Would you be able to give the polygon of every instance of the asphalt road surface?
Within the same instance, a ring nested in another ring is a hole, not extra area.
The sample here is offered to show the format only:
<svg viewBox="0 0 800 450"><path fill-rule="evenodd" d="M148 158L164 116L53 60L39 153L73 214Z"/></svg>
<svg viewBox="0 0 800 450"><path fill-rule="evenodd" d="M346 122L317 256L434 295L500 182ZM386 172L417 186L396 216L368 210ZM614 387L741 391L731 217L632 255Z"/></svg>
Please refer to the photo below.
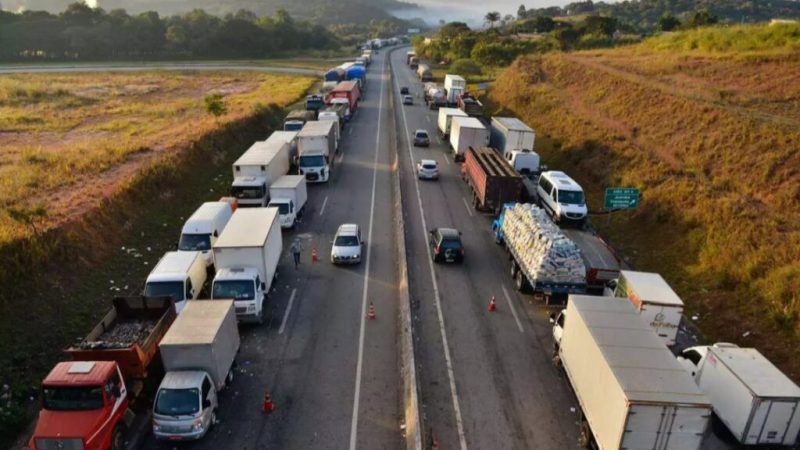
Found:
<svg viewBox="0 0 800 450"><path fill-rule="evenodd" d="M284 233L284 255L280 265L276 291L271 293L268 324L262 327L241 326L242 346L238 360L239 368L232 386L221 395L218 425L202 440L187 447L199 449L250 449L273 448L296 449L392 449L402 447L400 378L397 343L397 250L394 246L391 193L391 163L395 155L393 141L394 124L389 115L390 83L386 61L380 57L369 67L365 98L354 117L344 130L331 182L309 186L309 201L301 224L294 231ZM349 267L333 266L330 262L330 241L341 223L358 223L366 240L361 264ZM288 250L293 237L299 237L305 250L299 270L294 269ZM265 390L269 390L277 407L270 415L262 414L261 407ZM170 448L172 443L157 443L148 429L143 448ZM365 319L369 302L373 302L378 317L374 320ZM316 249L320 261L312 263L310 257L312 249Z"/></svg>

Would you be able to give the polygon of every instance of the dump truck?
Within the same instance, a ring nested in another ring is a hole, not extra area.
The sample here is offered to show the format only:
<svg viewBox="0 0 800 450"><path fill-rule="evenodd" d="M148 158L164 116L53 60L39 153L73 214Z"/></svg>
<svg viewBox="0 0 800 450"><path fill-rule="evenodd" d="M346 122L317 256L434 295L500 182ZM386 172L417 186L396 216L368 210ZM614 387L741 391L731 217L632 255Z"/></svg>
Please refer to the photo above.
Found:
<svg viewBox="0 0 800 450"><path fill-rule="evenodd" d="M468 116L477 118L481 118L485 117L483 105L479 102L475 96L467 92L466 92L460 96L458 100L457 107L469 115Z"/></svg>
<svg viewBox="0 0 800 450"><path fill-rule="evenodd" d="M521 292L533 291L535 296L544 300L546 304L565 301L569 294L586 294L586 271L580 250L552 221L544 210L532 204L509 203L504 205L500 214L492 225L496 243L505 245L511 264L510 272L516 287Z"/></svg>
<svg viewBox="0 0 800 450"><path fill-rule="evenodd" d="M629 302L607 297L571 295L562 316L554 318L554 336L561 335L555 346L554 362L563 368L582 412L579 445L588 447L592 445L601 450L634 449L675 450L699 450L704 442L712 411L710 402L676 360L673 355Z"/></svg>
<svg viewBox="0 0 800 450"><path fill-rule="evenodd" d="M518 201L523 187L520 175L493 149L488 147L471 148L467 151L464 163L461 168L462 176L469 186L473 194L472 203L476 210L490 212L496 215L505 203Z"/></svg>

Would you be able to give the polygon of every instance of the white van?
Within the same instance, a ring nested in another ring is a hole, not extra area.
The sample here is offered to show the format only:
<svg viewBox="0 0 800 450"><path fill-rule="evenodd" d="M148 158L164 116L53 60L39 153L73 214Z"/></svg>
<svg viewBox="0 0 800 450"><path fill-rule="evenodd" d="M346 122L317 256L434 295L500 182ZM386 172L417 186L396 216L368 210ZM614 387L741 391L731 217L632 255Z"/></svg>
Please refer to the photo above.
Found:
<svg viewBox="0 0 800 450"><path fill-rule="evenodd" d="M526 149L520 150L517 149L513 150L505 151L504 157L520 175L532 178L540 172L540 156L534 151Z"/></svg>
<svg viewBox="0 0 800 450"><path fill-rule="evenodd" d="M169 296L174 298L176 310L179 314L188 300L193 300L198 298L203 288L207 278L206 266L201 252L166 252L147 277L143 295L147 297Z"/></svg>
<svg viewBox="0 0 800 450"><path fill-rule="evenodd" d="M213 265L213 256L212 247L232 216L232 208L230 203L221 201L203 203L189 218L183 226L178 246L178 251L198 251L202 253L206 267Z"/></svg>
<svg viewBox="0 0 800 450"><path fill-rule="evenodd" d="M581 224L585 221L588 211L584 193L582 187L562 171L546 171L541 174L537 186L538 204L550 213L555 223L570 222Z"/></svg>

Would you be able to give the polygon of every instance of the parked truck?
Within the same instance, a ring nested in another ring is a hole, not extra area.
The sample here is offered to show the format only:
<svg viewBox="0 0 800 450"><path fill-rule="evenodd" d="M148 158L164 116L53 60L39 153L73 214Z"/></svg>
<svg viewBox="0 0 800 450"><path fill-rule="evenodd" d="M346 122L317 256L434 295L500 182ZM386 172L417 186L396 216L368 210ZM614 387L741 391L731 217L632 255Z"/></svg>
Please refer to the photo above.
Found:
<svg viewBox="0 0 800 450"><path fill-rule="evenodd" d="M342 81L332 90L326 95L326 104L331 104L334 99L341 98L347 99L347 100L351 115L354 114L357 108L361 97L361 93L358 82L356 80Z"/></svg>
<svg viewBox="0 0 800 450"><path fill-rule="evenodd" d="M459 97L457 107L463 111L467 113L467 115L471 117L481 118L485 117L483 105L474 95L466 92Z"/></svg>
<svg viewBox="0 0 800 450"><path fill-rule="evenodd" d="M456 108L446 108L440 107L438 113L437 126L439 135L444 139L449 138L452 126L452 121L453 117L467 117L466 113Z"/></svg>
<svg viewBox="0 0 800 450"><path fill-rule="evenodd" d="M335 142L335 149L338 153L341 136L342 125L344 122L336 111L321 111L318 117L318 121L331 121L335 124L333 128L334 128Z"/></svg>
<svg viewBox="0 0 800 450"><path fill-rule="evenodd" d="M613 298L571 295L562 317L554 318L554 336L561 336L556 343L555 361L562 366L579 404L582 414L579 444L587 447L592 444L600 450L620 449L699 450L703 443L711 416L711 404L649 326L628 302Z"/></svg>
<svg viewBox="0 0 800 450"><path fill-rule="evenodd" d="M307 187L305 177L301 175L285 175L277 180L270 188L270 194L271 200L269 206L279 209L280 222L281 228L287 229L293 228L296 222L303 214L307 199Z"/></svg>
<svg viewBox="0 0 800 450"><path fill-rule="evenodd" d="M562 232L577 245L580 250L586 269L587 290L598 295L602 293L608 282L616 279L619 275L621 266L617 255L607 243L591 229L585 227L579 228L571 228L563 227Z"/></svg>
<svg viewBox="0 0 800 450"><path fill-rule="evenodd" d="M406 54L406 64L408 65L411 63L411 59L417 56L416 52L414 51L407 51Z"/></svg>
<svg viewBox="0 0 800 450"><path fill-rule="evenodd" d="M264 323L268 295L277 273L277 267L283 247L278 208L254 208L236 210L225 230L215 244L213 248L217 271L212 284L211 299L235 299L235 309L237 317L243 321L254 321L260 324Z"/></svg>
<svg viewBox="0 0 800 450"><path fill-rule="evenodd" d="M466 80L462 77L458 75L446 74L444 81L444 87L446 94L447 103L450 108L458 105L458 101L460 97L466 90Z"/></svg>
<svg viewBox="0 0 800 450"><path fill-rule="evenodd" d="M274 131L265 142L267 146L278 146L282 143L285 143L289 145L289 149L288 156L290 164L290 169L292 171L293 165L297 158L297 137L300 131L282 131Z"/></svg>
<svg viewBox="0 0 800 450"><path fill-rule="evenodd" d="M331 121L315 121L306 125L298 136L298 160L299 174L305 176L307 181L312 183L327 182L330 178L333 169L336 149L335 136L335 124Z"/></svg>
<svg viewBox="0 0 800 450"><path fill-rule="evenodd" d="M620 270L618 276L612 296L626 299L632 303L636 309L668 347L675 345L678 331L684 307L682 300L659 274L626 270Z"/></svg>
<svg viewBox="0 0 800 450"><path fill-rule="evenodd" d="M239 205L243 207L262 207L267 205L269 201L269 185L277 179L289 172L290 162L291 144L284 139L277 139L255 142L232 166L234 178L231 189L231 194L236 197Z"/></svg>
<svg viewBox="0 0 800 450"><path fill-rule="evenodd" d="M317 116L317 112L305 109L297 109L289 112L284 120L283 129L285 131L300 131L307 122L316 120Z"/></svg>
<svg viewBox="0 0 800 450"><path fill-rule="evenodd" d="M163 365L166 372L156 393L153 409L152 431L157 439L174 441L195 440L201 439L216 422L216 412L219 406L218 392L232 382L236 357L240 344L233 300L194 301L173 324L159 345Z"/></svg>
<svg viewBox="0 0 800 450"><path fill-rule="evenodd" d="M417 75L421 82L431 81L433 78L431 67L426 64L419 64L416 70Z"/></svg>
<svg viewBox="0 0 800 450"><path fill-rule="evenodd" d="M143 295L149 297L169 296L174 300L176 312L180 313L188 301L199 298L204 289L207 278L207 268L202 253L197 251L174 251L165 253L147 277L144 288Z"/></svg>
<svg viewBox="0 0 800 450"><path fill-rule="evenodd" d="M499 151L508 162L521 174L530 178L535 178L540 172L540 157L534 150L535 132L519 119L512 117L493 117L490 126L490 145Z"/></svg>
<svg viewBox="0 0 800 450"><path fill-rule="evenodd" d="M462 176L469 186L473 194L472 203L476 210L492 212L494 215L498 214L505 203L519 201L522 190L521 177L513 169L494 149L486 147L471 148L467 151L465 161L461 168Z"/></svg>
<svg viewBox="0 0 800 450"><path fill-rule="evenodd" d="M233 207L231 203L224 201L204 202L187 220L183 226L177 247L179 251L197 251L201 252L207 267L213 266L213 256L211 249L213 243L225 227L233 212Z"/></svg>
<svg viewBox="0 0 800 450"><path fill-rule="evenodd" d="M86 337L66 350L74 361L57 363L43 381L41 388L42 408L28 445L28 450L80 448L98 450L122 450L124 446L123 435L125 428L131 425L135 414L128 407L144 390L144 380L157 376L151 372L151 363L158 358L158 344L176 318L173 301L169 298L128 297L114 299L111 309Z"/></svg>
<svg viewBox="0 0 800 450"><path fill-rule="evenodd" d="M437 109L446 106L446 96L443 87L435 83L429 82L423 84L424 101L430 110Z"/></svg>
<svg viewBox="0 0 800 450"><path fill-rule="evenodd" d="M352 117L352 113L350 107L349 100L345 98L333 98L328 106L327 110L333 110L337 112L343 120L342 128L345 128L346 123L350 121Z"/></svg>
<svg viewBox="0 0 800 450"><path fill-rule="evenodd" d="M305 105L305 109L310 111L317 112L325 106L323 96L316 94L312 94L306 96L304 104Z"/></svg>
<svg viewBox="0 0 800 450"><path fill-rule="evenodd" d="M454 161L463 161L468 148L472 147L474 148L485 147L489 145L489 131L478 119L471 117L462 117L456 116L451 119L451 126L449 140L450 148L453 150Z"/></svg>
<svg viewBox="0 0 800 450"><path fill-rule="evenodd" d="M419 58L417 57L412 57L409 62L409 66L411 70L416 71L419 67L420 63L419 62Z"/></svg>
<svg viewBox="0 0 800 450"><path fill-rule="evenodd" d="M535 295L542 298L548 304L559 301L564 302L569 294L582 294L586 292L586 272L579 248L554 224L545 211L531 204L510 203L503 206L501 213L492 225L495 241L499 244L505 244L511 263L510 272L516 287L521 292L532 290Z"/></svg>
<svg viewBox="0 0 800 450"><path fill-rule="evenodd" d="M678 360L688 371L701 391L709 398L715 414L740 444L750 446L784 446L796 448L800 431L800 388L760 353L755 348L743 348L727 343L720 343L709 346L690 347L682 352Z"/></svg>

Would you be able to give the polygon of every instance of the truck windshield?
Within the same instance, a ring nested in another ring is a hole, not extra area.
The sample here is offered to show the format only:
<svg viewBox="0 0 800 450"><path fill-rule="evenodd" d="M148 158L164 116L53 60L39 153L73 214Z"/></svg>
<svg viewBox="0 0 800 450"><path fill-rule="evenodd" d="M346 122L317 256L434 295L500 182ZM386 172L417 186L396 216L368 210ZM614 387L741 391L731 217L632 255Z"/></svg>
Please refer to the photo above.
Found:
<svg viewBox="0 0 800 450"><path fill-rule="evenodd" d="M44 409L55 411L69 411L92 410L102 408L104 404L101 386L87 386L53 387L47 386L43 388L43 405Z"/></svg>
<svg viewBox="0 0 800 450"><path fill-rule="evenodd" d="M583 192L576 191L558 190L558 203L565 204L570 204L581 205L585 203L584 198Z"/></svg>
<svg viewBox="0 0 800 450"><path fill-rule="evenodd" d="M304 125L303 122L297 121L291 121L293 122L289 122L285 123L284 127L284 131L301 131Z"/></svg>
<svg viewBox="0 0 800 450"><path fill-rule="evenodd" d="M179 240L178 249L182 251L201 251L210 250L211 246L210 241L210 234L182 234Z"/></svg>
<svg viewBox="0 0 800 450"><path fill-rule="evenodd" d="M158 414L173 416L184 415L191 415L196 414L199 410L199 389L195 388L189 389L163 389L159 390L154 409L155 413Z"/></svg>
<svg viewBox="0 0 800 450"><path fill-rule="evenodd" d="M318 156L301 156L299 159L299 167L321 167L326 165L325 157L320 155Z"/></svg>
<svg viewBox="0 0 800 450"><path fill-rule="evenodd" d="M166 296L171 297L176 301L181 301L185 300L184 293L184 286L182 281L173 281L171 282L148 282L145 287L144 296L149 297L155 297Z"/></svg>
<svg viewBox="0 0 800 450"><path fill-rule="evenodd" d="M287 203L271 203L270 202L269 207L276 207L279 209L279 213L280 215L284 215L289 213L289 204Z"/></svg>
<svg viewBox="0 0 800 450"><path fill-rule="evenodd" d="M227 280L225 281L214 281L212 289L212 299L223 299L246 300L251 300L255 298L255 294L253 281L247 280Z"/></svg>
<svg viewBox="0 0 800 450"><path fill-rule="evenodd" d="M236 186L231 187L231 194L238 199L259 199L263 198L265 194L265 190L262 186L256 187Z"/></svg>

